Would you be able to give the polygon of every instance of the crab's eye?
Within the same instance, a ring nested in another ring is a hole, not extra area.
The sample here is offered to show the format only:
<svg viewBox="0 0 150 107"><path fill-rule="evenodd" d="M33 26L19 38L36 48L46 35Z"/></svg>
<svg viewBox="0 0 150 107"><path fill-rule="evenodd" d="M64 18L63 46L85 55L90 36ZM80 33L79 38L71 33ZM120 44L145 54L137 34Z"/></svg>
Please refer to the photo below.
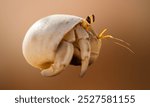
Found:
<svg viewBox="0 0 150 107"><path fill-rule="evenodd" d="M86 21L90 24L94 22L95 20L95 16L93 14L89 16L87 16Z"/></svg>

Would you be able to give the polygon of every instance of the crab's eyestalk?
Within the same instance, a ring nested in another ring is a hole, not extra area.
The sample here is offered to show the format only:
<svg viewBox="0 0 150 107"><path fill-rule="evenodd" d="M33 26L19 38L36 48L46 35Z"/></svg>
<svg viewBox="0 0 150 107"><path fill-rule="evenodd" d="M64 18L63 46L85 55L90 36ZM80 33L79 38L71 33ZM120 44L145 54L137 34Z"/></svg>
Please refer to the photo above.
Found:
<svg viewBox="0 0 150 107"><path fill-rule="evenodd" d="M88 31L90 30L88 29L91 29L90 25L95 22L95 18L94 14L87 16L86 19L83 20L82 23L81 23L84 28Z"/></svg>
<svg viewBox="0 0 150 107"><path fill-rule="evenodd" d="M126 45L130 46L130 44L121 39L113 37L114 36L108 35L104 35L104 34L107 30L108 29L104 29L98 36L99 39L103 39L108 38L113 39L126 44ZM116 44L125 48L132 53L135 54L130 48L120 43L116 42L113 42Z"/></svg>
<svg viewBox="0 0 150 107"><path fill-rule="evenodd" d="M94 14L87 16L86 21L90 24L91 24L95 22L95 18Z"/></svg>

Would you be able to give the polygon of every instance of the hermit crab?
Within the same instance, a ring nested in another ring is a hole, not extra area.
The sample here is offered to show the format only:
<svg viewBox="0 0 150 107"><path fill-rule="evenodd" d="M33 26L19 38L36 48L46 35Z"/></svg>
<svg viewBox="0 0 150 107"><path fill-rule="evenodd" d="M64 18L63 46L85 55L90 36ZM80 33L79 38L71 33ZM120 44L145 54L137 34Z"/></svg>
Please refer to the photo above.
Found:
<svg viewBox="0 0 150 107"><path fill-rule="evenodd" d="M41 19L33 24L29 30L27 32L23 41L22 49L24 57L25 57L26 61L34 67L40 69L43 76L53 76L58 74L63 70L70 64L72 65L79 66L81 65L81 71L80 76L84 75L89 65L91 65L97 58L100 52L101 44L102 44L101 39L106 38L111 38L124 42L124 41L113 37L110 35L103 35L106 30L102 31L99 35L96 34L92 28L91 24L95 19L94 15L90 15L85 19L77 16L60 14L54 14L56 15L51 15Z"/></svg>

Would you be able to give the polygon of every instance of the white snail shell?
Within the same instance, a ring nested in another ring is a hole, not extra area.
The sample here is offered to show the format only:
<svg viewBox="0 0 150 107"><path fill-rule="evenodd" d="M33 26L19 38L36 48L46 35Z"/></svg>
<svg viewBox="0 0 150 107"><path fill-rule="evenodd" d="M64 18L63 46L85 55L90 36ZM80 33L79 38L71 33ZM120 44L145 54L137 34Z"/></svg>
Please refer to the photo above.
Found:
<svg viewBox="0 0 150 107"><path fill-rule="evenodd" d="M47 17L41 19L32 25L26 34L24 39L23 42L22 48L23 54L27 62L33 66L42 70L41 74L45 76L51 76L55 75L59 73L66 67L70 64L75 65L81 65L81 71L80 75L82 76L85 72L88 66L95 61L99 54L101 45L101 40L99 40L92 29L86 29L83 25L82 23L86 21L83 18L71 15L55 14L57 15L51 15ZM89 24L90 28L92 27Z"/></svg>

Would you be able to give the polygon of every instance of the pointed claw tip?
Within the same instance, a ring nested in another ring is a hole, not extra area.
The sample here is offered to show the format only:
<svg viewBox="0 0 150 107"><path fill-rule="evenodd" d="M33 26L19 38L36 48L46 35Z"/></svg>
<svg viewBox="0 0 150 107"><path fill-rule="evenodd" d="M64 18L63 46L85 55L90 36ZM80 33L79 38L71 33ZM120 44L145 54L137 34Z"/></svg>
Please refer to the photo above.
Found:
<svg viewBox="0 0 150 107"><path fill-rule="evenodd" d="M84 74L85 73L80 73L80 77L83 78Z"/></svg>
<svg viewBox="0 0 150 107"><path fill-rule="evenodd" d="M85 70L83 71L81 71L80 76L81 78L84 77L84 76L86 72Z"/></svg>

